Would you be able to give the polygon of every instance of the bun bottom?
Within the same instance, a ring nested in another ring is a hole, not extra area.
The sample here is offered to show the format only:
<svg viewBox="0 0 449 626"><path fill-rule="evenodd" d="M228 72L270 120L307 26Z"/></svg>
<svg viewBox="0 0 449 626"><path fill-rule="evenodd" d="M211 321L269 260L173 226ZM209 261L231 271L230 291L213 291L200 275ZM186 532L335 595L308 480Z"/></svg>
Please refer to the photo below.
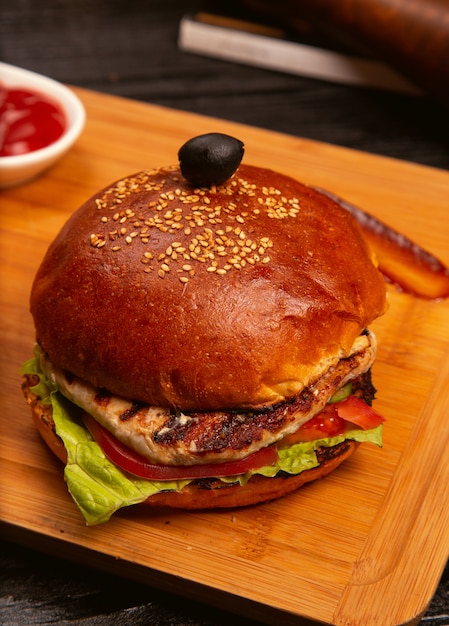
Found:
<svg viewBox="0 0 449 626"><path fill-rule="evenodd" d="M305 484L324 477L335 469L345 460L354 453L359 444L353 441L348 440L331 448L321 449L325 453L317 456L325 456L318 466L296 475L283 474L279 476L270 478L255 474L245 485L226 484L218 480L196 481L188 485L180 492L161 492L148 499L145 504L152 506L166 507L189 510L201 510L223 508L235 508L259 504L278 499L295 491Z"/></svg>
<svg viewBox="0 0 449 626"><path fill-rule="evenodd" d="M245 485L227 484L215 479L197 479L178 492L171 491L161 492L150 497L142 504L161 508L165 507L188 510L201 510L221 508L235 508L263 503L280 498L298 489L305 484L322 478L336 469L339 465L353 454L359 445L357 442L347 440L330 448L321 448L316 452L321 465L296 475L284 474L270 478L258 475L253 476ZM65 464L67 460L66 450L61 439L56 433L51 406L43 404L40 399L29 389L37 382L31 377L26 377L22 387L23 393L31 409L32 417L36 428L51 451Z"/></svg>

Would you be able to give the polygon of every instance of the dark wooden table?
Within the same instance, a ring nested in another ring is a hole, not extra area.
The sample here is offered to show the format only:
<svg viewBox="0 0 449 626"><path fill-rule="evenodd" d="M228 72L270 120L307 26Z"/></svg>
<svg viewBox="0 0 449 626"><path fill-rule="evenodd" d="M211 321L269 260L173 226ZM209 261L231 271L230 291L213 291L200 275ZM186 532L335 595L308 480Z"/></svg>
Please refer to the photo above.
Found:
<svg viewBox="0 0 449 626"><path fill-rule="evenodd" d="M177 33L181 15L196 10L199 2L175 0L45 0L34 3L23 0L3 0L0 6L0 60L43 73L61 81L100 91L221 118L449 170L449 112L431 100L334 84L242 66L183 53L177 48ZM199 604L52 557L0 540L0 623L6 626L29 624L115 624L165 626L220 626L232 622L237 626L251 623L224 613ZM446 569L434 599L421 623L428 626L449 626L449 568Z"/></svg>

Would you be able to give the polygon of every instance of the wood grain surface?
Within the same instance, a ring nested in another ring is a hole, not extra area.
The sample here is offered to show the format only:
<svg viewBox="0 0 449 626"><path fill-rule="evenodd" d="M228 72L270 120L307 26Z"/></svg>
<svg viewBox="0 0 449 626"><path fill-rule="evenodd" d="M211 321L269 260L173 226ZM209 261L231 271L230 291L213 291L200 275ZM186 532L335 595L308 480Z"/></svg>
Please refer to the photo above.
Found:
<svg viewBox="0 0 449 626"><path fill-rule="evenodd" d="M0 441L1 487L0 515L7 536L67 557L131 577L272 623L297 624L315 620L331 624L376 625L416 623L432 597L449 554L449 431L444 426L449 407L449 302L422 301L389 288L390 311L373 325L381 348L373 371L378 392L377 409L387 417L383 449L362 445L356 455L329 477L277 502L237 511L189 513L137 509L124 511L102 527L87 528L66 492L61 468L31 427L30 416L21 395L18 368L31 354L34 336L27 302L32 279L46 247L71 212L96 190L122 176L147 167L175 163L178 147L190 136L211 130L231 133L246 143L245 162L271 167L334 192L386 221L449 263L447 208L449 193L448 172L267 131L78 89L88 113L87 128L73 150L55 167L28 185L1 192L1 236L2 408L11 417Z"/></svg>

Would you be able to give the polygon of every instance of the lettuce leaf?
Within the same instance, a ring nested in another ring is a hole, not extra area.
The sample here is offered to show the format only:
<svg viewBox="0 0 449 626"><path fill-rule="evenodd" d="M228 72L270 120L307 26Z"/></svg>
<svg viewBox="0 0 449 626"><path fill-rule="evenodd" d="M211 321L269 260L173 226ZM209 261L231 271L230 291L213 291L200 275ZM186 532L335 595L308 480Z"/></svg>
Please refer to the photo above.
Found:
<svg viewBox="0 0 449 626"><path fill-rule="evenodd" d="M347 431L344 435L324 438L308 442L304 442L291 445L285 448L278 448L278 452L279 458L275 464L253 470L241 475L232 477L220 478L223 482L237 482L243 485L255 474L260 474L267 477L272 477L281 471L294 475L306 470L319 466L316 450L321 447L332 447L348 439L360 442L370 442L382 447L382 432L383 426L381 423L378 427L368 430L356 429Z"/></svg>
<svg viewBox="0 0 449 626"><path fill-rule="evenodd" d="M113 513L123 507L141 503L150 496L163 491L181 491L191 480L157 481L142 479L123 472L107 459L99 445L95 442L80 418L73 404L66 400L53 383L45 376L40 367L38 353L35 358L28 360L21 368L21 374L35 374L39 376L39 383L31 389L46 404L51 404L57 433L63 441L67 452L67 462L64 472L64 477L69 491L88 525L100 524L109 520ZM348 439L382 445L382 425L370 430L353 429L343 435L297 444L278 450L279 458L275 464L249 471L242 475L220 478L221 482L246 484L252 475L259 474L268 477L274 477L280 470L294 475L317 466L318 462L316 451L319 447L336 445Z"/></svg>
<svg viewBox="0 0 449 626"><path fill-rule="evenodd" d="M77 415L72 404L64 398L52 382L48 380L40 368L39 358L28 360L21 368L21 374L38 374L40 381L32 390L46 404L51 403L57 433L63 441L67 452L67 462L64 472L64 476L69 492L79 509L88 525L100 524L109 520L112 514L122 507L140 503L156 493L166 490L180 490L191 481L149 481L124 473L106 458L103 452Z"/></svg>

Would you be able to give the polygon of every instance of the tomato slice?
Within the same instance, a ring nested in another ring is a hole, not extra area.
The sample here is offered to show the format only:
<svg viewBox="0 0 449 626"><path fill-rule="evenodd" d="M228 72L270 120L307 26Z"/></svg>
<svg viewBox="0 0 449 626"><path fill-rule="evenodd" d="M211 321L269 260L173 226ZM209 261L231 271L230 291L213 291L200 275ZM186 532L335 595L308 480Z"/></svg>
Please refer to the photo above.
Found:
<svg viewBox="0 0 449 626"><path fill-rule="evenodd" d="M346 399L336 404L335 403L339 417L358 426L364 430L375 428L385 421L385 419L362 400L352 395Z"/></svg>
<svg viewBox="0 0 449 626"><path fill-rule="evenodd" d="M338 402L333 404L327 404L321 412L301 426L296 432L285 437L282 441L282 445L288 446L295 443L312 441L326 437L333 437L344 433L346 429L346 423L344 419L340 417L337 411Z"/></svg>
<svg viewBox="0 0 449 626"><path fill-rule="evenodd" d="M273 464L279 456L275 447L266 447L241 460L212 464L185 466L168 466L152 464L147 460L126 446L87 413L83 413L83 420L90 433L110 461L125 471L139 477L151 480L165 481L188 479L221 477L242 474L249 470Z"/></svg>
<svg viewBox="0 0 449 626"><path fill-rule="evenodd" d="M282 441L282 446L286 446L301 442L307 442L312 441L326 437L333 437L343 434L354 425L366 430L374 428L385 421L384 418L363 401L355 396L351 395L344 400L336 403L327 404L321 412L304 424L294 433L285 437Z"/></svg>

